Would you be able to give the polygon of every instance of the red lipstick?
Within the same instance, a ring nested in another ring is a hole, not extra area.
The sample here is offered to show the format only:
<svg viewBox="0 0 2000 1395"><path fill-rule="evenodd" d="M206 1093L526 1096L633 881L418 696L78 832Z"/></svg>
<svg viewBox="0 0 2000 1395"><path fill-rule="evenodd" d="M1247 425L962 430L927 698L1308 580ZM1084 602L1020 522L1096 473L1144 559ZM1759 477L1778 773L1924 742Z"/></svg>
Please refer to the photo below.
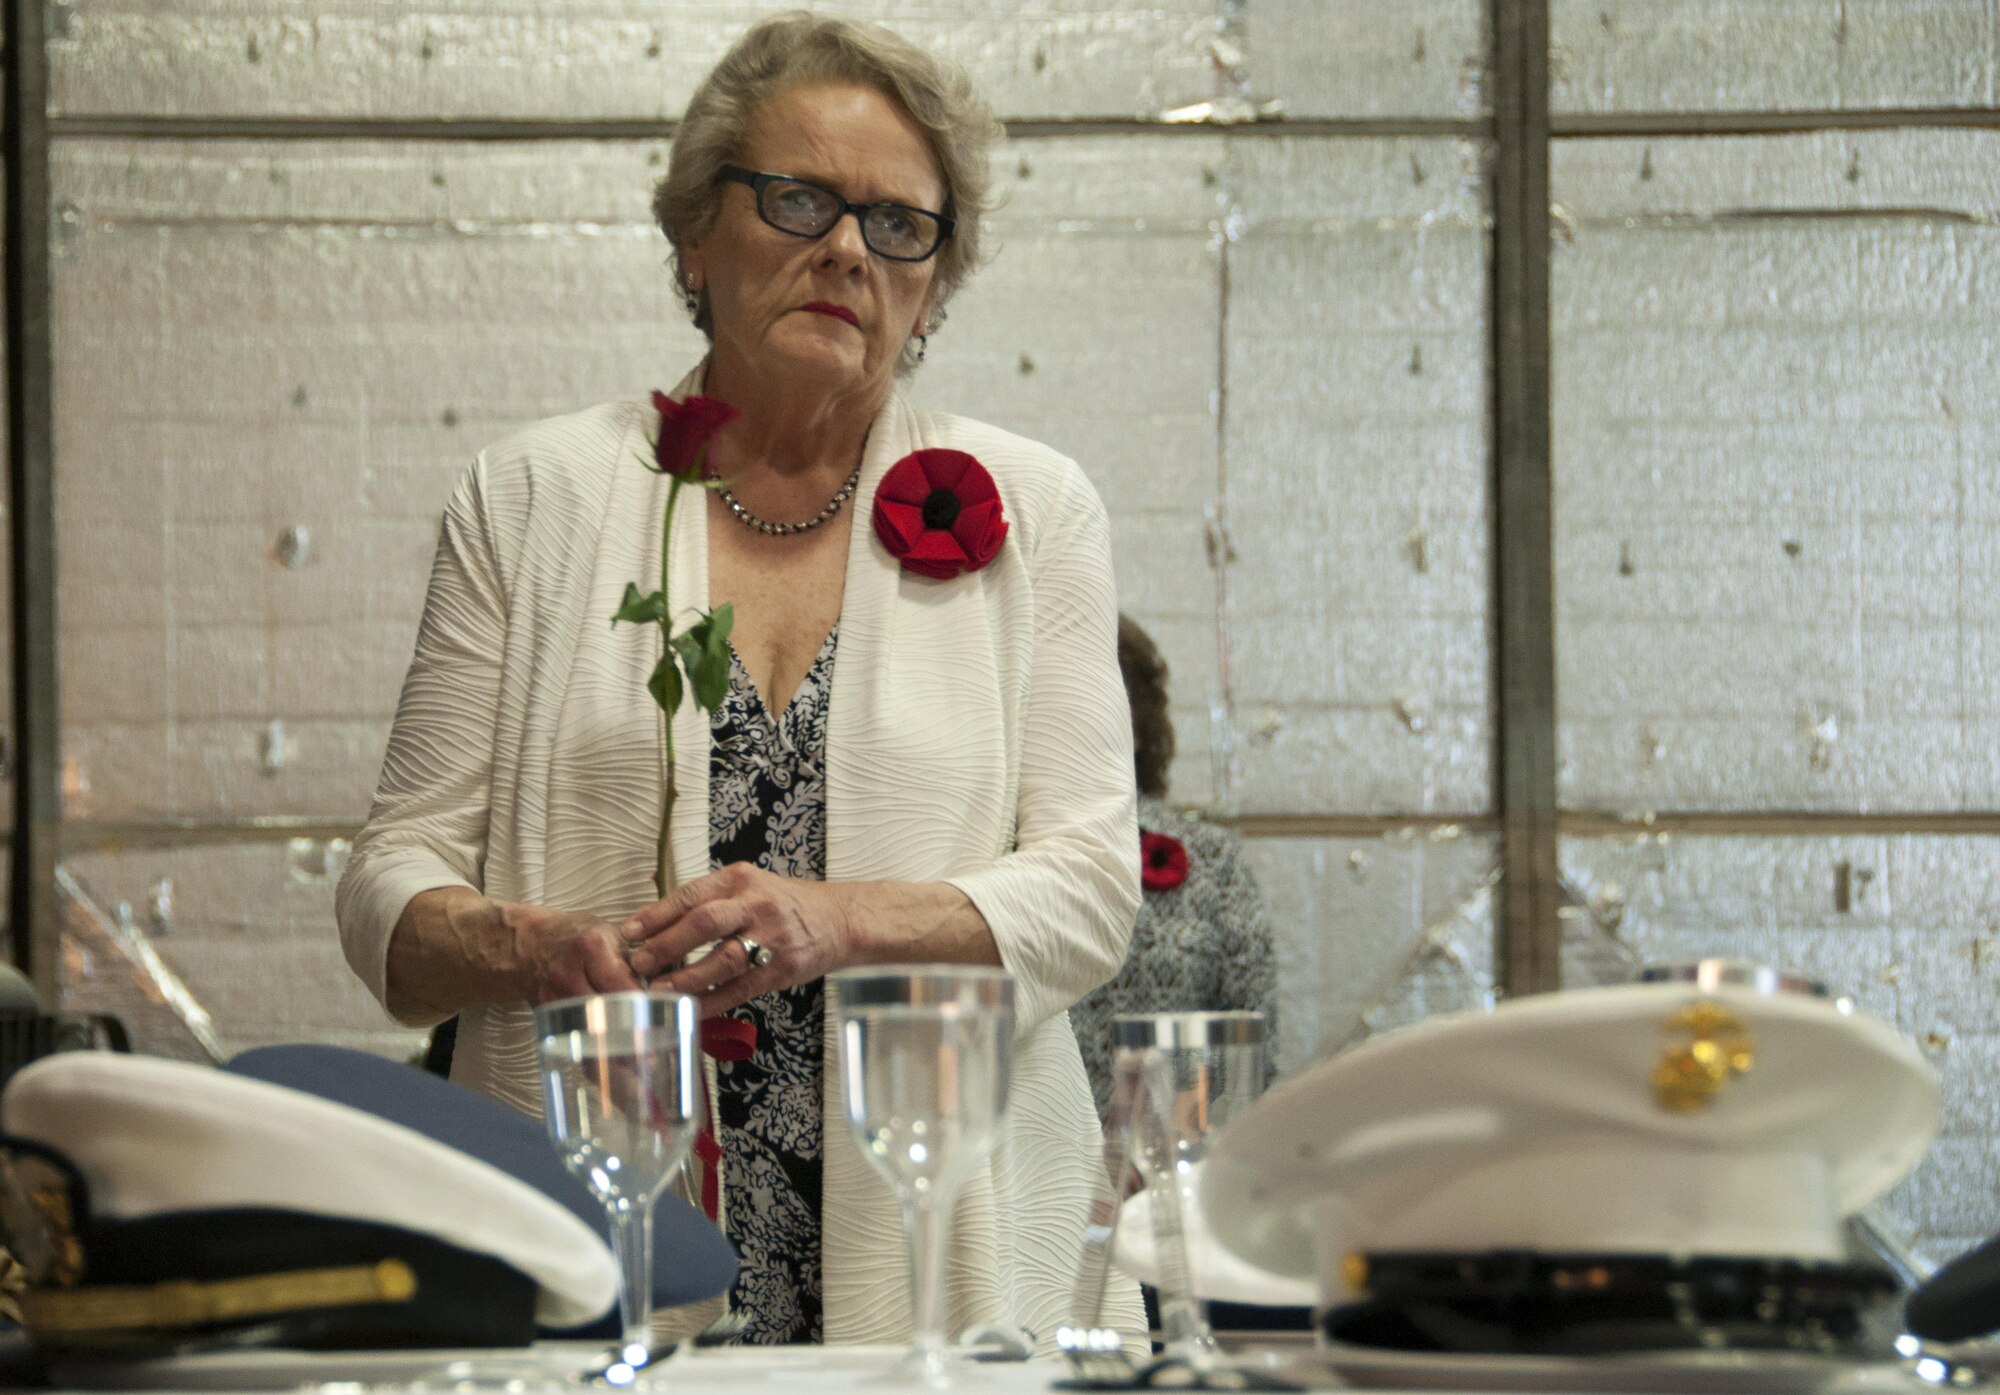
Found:
<svg viewBox="0 0 2000 1395"><path fill-rule="evenodd" d="M857 328L859 327L859 318L855 311L844 306L822 301L815 301L800 307L804 311L831 316L840 319Z"/></svg>

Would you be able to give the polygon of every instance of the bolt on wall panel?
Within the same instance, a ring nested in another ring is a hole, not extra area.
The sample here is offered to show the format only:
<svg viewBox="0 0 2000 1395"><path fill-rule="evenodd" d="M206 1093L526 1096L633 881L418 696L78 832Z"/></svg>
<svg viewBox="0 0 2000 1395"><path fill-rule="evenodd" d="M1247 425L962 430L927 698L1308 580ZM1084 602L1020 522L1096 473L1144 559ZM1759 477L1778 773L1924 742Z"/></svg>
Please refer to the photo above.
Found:
<svg viewBox="0 0 2000 1395"><path fill-rule="evenodd" d="M1475 148L1449 140L1242 141L1231 149L1225 384L1224 492L1227 724L1218 735L1231 808L1249 812L1479 812L1490 796L1485 236Z"/></svg>
<svg viewBox="0 0 2000 1395"><path fill-rule="evenodd" d="M194 1007L207 1013L225 1054L282 1042L317 1041L406 1058L421 1049L425 1036L393 1023L346 964L332 915L333 886L344 863L346 844L299 839L74 854L64 864L100 910L118 920L122 903L127 935L142 938L184 987ZM157 983L111 940L82 941L91 948L63 956L61 997L66 1009L121 1011L141 1048L188 1056L186 1027Z"/></svg>
<svg viewBox="0 0 2000 1395"><path fill-rule="evenodd" d="M1944 1099L1942 1136L1922 1166L1890 1199L1891 1210L1916 1231L1929 1258L1940 1261L2000 1229L2000 1201L1991 1185L2000 1129L2000 1095L1993 1083L2000 1042L1993 1006L2000 991L2000 837L1904 835L1827 837L1652 835L1563 840L1562 874L1605 932L1646 963L1719 955L1775 965L1817 978L1896 1026L1920 1046L1940 1075Z"/></svg>
<svg viewBox="0 0 2000 1395"><path fill-rule="evenodd" d="M2000 9L1990 0L1551 0L1551 105L1557 113L1668 112L1992 107L2000 98Z"/></svg>
<svg viewBox="0 0 2000 1395"><path fill-rule="evenodd" d="M1463 951L1472 975L1448 986L1469 1000L1481 981L1490 988L1490 880L1498 853L1494 838L1444 827L1400 830L1375 838L1259 837L1244 840L1244 862L1255 876L1272 926L1279 980L1277 1069L1289 1077L1372 1030L1405 1022L1418 990L1430 986L1429 1010L1472 1008L1475 1001L1450 1001L1438 992L1437 954Z"/></svg>
<svg viewBox="0 0 2000 1395"><path fill-rule="evenodd" d="M1830 136L1563 143L1554 152L1560 227L1552 268L1560 783L1568 807L1608 810L1980 810L2000 806L2000 695L1987 662L2000 632L2000 515L1991 485L1991 446L2000 433L2000 341L1982 304L2000 272L1995 189L1973 190L1968 172L2000 162L2000 138L1985 132L1883 132Z"/></svg>
<svg viewBox="0 0 2000 1395"><path fill-rule="evenodd" d="M432 119L671 119L679 116L696 85L736 38L757 19L791 8L880 22L965 67L1001 115L1018 117L1141 116L1214 95L1210 42L1217 30L1214 0L1140 4L1069 0L1006 4L990 0L893 0L889 3L799 3L795 0L603 0L553 7L539 0L439 0L387 8L370 0L77 0L51 42L51 104L62 115L259 116Z"/></svg>

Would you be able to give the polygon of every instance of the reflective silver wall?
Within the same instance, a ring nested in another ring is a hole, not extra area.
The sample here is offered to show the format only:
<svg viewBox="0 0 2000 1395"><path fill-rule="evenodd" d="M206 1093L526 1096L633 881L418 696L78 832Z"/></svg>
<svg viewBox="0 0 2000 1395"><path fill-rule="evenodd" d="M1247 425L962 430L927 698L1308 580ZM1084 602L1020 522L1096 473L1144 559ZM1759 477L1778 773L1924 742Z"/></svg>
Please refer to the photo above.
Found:
<svg viewBox="0 0 2000 1395"><path fill-rule="evenodd" d="M523 421L675 381L700 349L670 291L646 205L672 116L733 35L776 2L436 0L386 11L372 0L69 0L52 10L60 661L71 902L65 992L136 1016L153 1048L192 1054L302 1036L408 1051L350 978L332 936L330 882L367 803L422 596L439 507L469 453ZM1925 1041L1950 1087L1949 1138L1899 1201L1939 1254L2000 1227L1995 938L2000 932L2000 384L2000 134L1959 125L1964 111L2000 109L2000 4L1980 0L1552 0L1552 287L1558 753L1574 979L1607 961L1723 950L1821 971ZM1491 459L1485 14L1479 0L889 0L814 8L881 19L969 66L1014 128L997 161L996 257L957 302L914 387L924 399L1044 439L1082 460L1112 507L1121 590L1169 654L1180 743L1173 795L1241 825L1282 938L1288 1070L1362 1031L1490 983L1494 830Z"/></svg>

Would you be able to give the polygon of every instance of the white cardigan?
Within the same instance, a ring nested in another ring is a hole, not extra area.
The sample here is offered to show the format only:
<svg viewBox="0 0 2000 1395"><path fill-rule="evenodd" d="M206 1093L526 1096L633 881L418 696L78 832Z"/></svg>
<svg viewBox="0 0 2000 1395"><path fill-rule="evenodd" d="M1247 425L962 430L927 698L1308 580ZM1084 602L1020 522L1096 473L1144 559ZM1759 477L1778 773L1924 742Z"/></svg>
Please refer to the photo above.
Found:
<svg viewBox="0 0 2000 1395"><path fill-rule="evenodd" d="M1140 897L1129 715L1115 656L1115 602L1105 510L1076 464L1043 446L973 421L922 412L893 395L872 426L857 494L827 732L827 880L949 881L974 901L1016 982L1018 1022L1008 1125L989 1172L967 1185L957 1206L948 1300L952 1325L1019 1323L1048 1343L1067 1312L1094 1170L1101 1167L1097 1115L1065 1009L1120 968ZM495 897L619 919L652 899L651 866L663 761L661 718L644 685L660 651L657 627L609 624L627 581L653 585L667 481L649 465L658 416L649 406L615 403L533 425L477 458L451 500L374 807L337 892L339 926L352 967L384 1005L387 943L409 900L426 889L468 885ZM906 1256L894 1198L843 1127L835 1002L828 995L822 1279L827 1342L895 1342L909 1337ZM884 473L912 449L946 445L974 454L995 478L1012 531L988 567L942 583L904 572L872 533L868 512ZM518 1005L468 1009L461 1017L453 1078L537 1115L541 1105L529 1011ZM675 717L678 797L670 832L676 873L684 882L708 871L708 716L688 701ZM678 607L707 608L706 510L693 495L674 520L672 589ZM1107 1318L1142 1331L1135 1288L1122 1287Z"/></svg>

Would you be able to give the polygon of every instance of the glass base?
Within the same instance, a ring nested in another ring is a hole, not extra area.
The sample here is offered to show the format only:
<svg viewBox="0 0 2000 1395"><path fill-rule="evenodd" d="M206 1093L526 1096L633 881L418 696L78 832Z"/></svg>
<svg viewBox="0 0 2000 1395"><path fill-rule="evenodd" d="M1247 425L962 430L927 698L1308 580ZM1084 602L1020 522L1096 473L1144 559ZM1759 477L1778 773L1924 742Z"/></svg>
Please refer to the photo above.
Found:
<svg viewBox="0 0 2000 1395"><path fill-rule="evenodd" d="M553 1395L574 1390L576 1372L581 1369L583 1362L570 1363L570 1369L552 1369L549 1363L524 1353L517 1356L498 1352L450 1362L413 1379L404 1389L417 1395Z"/></svg>
<svg viewBox="0 0 2000 1395"><path fill-rule="evenodd" d="M904 1353L884 1376L885 1383L901 1388L940 1390L984 1389L996 1383L986 1365L951 1349L930 1350L913 1347Z"/></svg>

